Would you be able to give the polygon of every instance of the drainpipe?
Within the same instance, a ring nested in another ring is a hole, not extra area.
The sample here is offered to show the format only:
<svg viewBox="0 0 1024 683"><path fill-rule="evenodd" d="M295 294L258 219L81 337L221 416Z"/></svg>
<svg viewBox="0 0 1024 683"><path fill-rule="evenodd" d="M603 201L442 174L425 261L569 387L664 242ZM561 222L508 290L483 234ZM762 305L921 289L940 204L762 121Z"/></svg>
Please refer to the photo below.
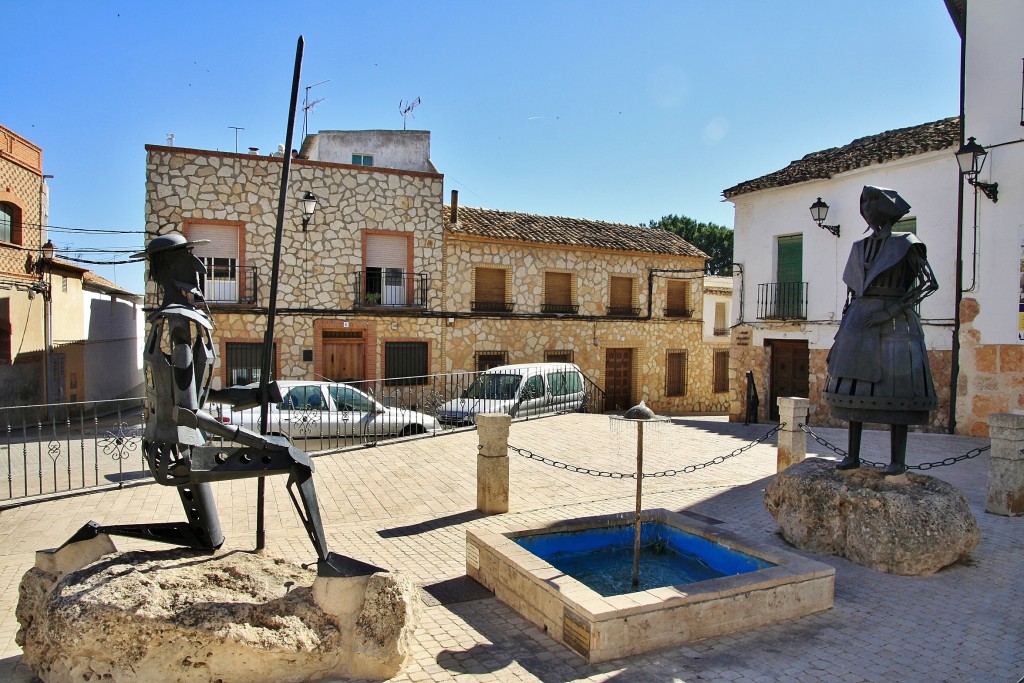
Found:
<svg viewBox="0 0 1024 683"><path fill-rule="evenodd" d="M960 368L960 330L961 324L959 311L962 298L963 276L962 248L963 232L964 183L963 174L958 171L958 205L955 254L955 296L953 316L953 334L951 350L951 364L950 389L947 432L955 435L957 415L956 405L958 389L958 379ZM965 10L963 14L963 33L961 37L960 82L960 147L964 145L965 114L965 82L966 62L967 18Z"/></svg>

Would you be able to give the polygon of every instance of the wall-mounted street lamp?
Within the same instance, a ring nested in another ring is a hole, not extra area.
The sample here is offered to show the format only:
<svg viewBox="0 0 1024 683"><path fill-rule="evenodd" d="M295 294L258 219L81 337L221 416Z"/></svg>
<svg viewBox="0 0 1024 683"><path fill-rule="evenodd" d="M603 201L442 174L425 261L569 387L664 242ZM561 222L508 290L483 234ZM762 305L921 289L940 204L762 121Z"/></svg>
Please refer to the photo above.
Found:
<svg viewBox="0 0 1024 683"><path fill-rule="evenodd" d="M998 202L998 183L989 183L976 180L982 169L988 154L984 147L977 143L974 137L969 137L967 142L956 152L956 158L961 172L965 177L968 183L979 189L993 202Z"/></svg>
<svg viewBox="0 0 1024 683"><path fill-rule="evenodd" d="M829 208L829 207L819 196L816 201L810 207L812 218L818 226L826 230L838 238L840 234L840 225L828 225L824 224Z"/></svg>
<svg viewBox="0 0 1024 683"><path fill-rule="evenodd" d="M306 232L309 222L315 213L317 208L318 198L311 191L306 191L301 200L303 221L303 232Z"/></svg>

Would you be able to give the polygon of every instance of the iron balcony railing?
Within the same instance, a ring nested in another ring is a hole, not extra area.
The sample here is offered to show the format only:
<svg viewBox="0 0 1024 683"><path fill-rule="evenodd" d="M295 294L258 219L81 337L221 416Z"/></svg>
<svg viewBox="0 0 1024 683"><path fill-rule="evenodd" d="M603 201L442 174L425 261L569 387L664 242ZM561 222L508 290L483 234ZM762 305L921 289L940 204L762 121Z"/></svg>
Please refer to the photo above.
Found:
<svg viewBox="0 0 1024 683"><path fill-rule="evenodd" d="M403 377L343 383L313 380L281 382L282 403L270 404L268 432L288 437L296 447L314 455L359 449L390 439L415 436L428 437L461 428L475 428L476 413L508 411L516 421L572 412L601 412L605 393L584 374L575 379L552 379L543 401L518 391L510 401L504 393L511 385L502 381L475 382L482 373L466 372L434 375ZM145 427L142 398L109 401L69 403L0 408L0 501L66 493L78 490L152 480L143 456L142 438ZM230 406L209 402L204 408L222 421L260 432L259 408L235 412ZM563 375L557 367L545 374ZM214 437L210 443L217 445L223 442Z"/></svg>
<svg viewBox="0 0 1024 683"><path fill-rule="evenodd" d="M624 306L609 306L607 310L607 316L639 317L642 311L641 307Z"/></svg>
<svg viewBox="0 0 1024 683"><path fill-rule="evenodd" d="M763 283L758 285L757 312L757 319L781 320L794 319L806 319L808 295L808 282L775 282L773 283Z"/></svg>
<svg viewBox="0 0 1024 683"><path fill-rule="evenodd" d="M664 310L665 317L669 317L692 318L694 310L691 308L687 308L671 307Z"/></svg>
<svg viewBox="0 0 1024 683"><path fill-rule="evenodd" d="M729 332L729 327L721 327L723 328L716 327L713 331L713 336L728 336Z"/></svg>
<svg viewBox="0 0 1024 683"><path fill-rule="evenodd" d="M579 310L579 306L576 304L561 304L545 303L541 305L541 313L558 314L563 314L576 315Z"/></svg>
<svg viewBox="0 0 1024 683"><path fill-rule="evenodd" d="M258 266L230 267L215 267L200 279L200 287L206 303L217 305L254 305L259 303L260 289L262 283ZM162 303L163 295L160 291L146 293L146 307L155 308Z"/></svg>
<svg viewBox="0 0 1024 683"><path fill-rule="evenodd" d="M357 307L365 308L386 307L426 308L427 302L429 279L427 273L409 273L395 269L367 269L356 272L354 298Z"/></svg>
<svg viewBox="0 0 1024 683"><path fill-rule="evenodd" d="M474 312L487 312L510 313L514 311L514 302L484 301L473 300L471 303L471 310Z"/></svg>

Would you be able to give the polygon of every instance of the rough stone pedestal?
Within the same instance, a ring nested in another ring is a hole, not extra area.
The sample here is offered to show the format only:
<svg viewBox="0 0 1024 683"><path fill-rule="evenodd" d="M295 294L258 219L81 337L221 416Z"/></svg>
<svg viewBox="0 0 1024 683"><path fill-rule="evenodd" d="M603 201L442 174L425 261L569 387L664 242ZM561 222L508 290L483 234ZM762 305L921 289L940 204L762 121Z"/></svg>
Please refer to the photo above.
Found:
<svg viewBox="0 0 1024 683"><path fill-rule="evenodd" d="M486 514L501 514L509 511L509 474L508 437L512 418L504 414L479 414L476 419L479 442L479 448L477 456L477 509Z"/></svg>
<svg viewBox="0 0 1024 683"><path fill-rule="evenodd" d="M989 432L991 444L987 485L987 497L986 512L1009 516L1024 515L1024 434L1024 415L1014 414L992 414L989 418Z"/></svg>
<svg viewBox="0 0 1024 683"><path fill-rule="evenodd" d="M45 683L130 682L174 681L180 683L213 682L280 683L356 677L386 679L400 672L409 657L409 639L416 620L416 592L409 579L385 573L351 579L319 579L314 572L269 556L238 551L210 554L181 549L150 552L114 552L92 559L93 550L113 545L104 537L40 555L40 561L21 580L17 617L21 627L16 640L23 649L22 662ZM71 568L76 559L87 562L83 568Z"/></svg>
<svg viewBox="0 0 1024 683"><path fill-rule="evenodd" d="M806 551L843 556L854 562L873 569L901 575L928 575L967 556L978 544L980 537L979 527L963 495L949 484L933 477L908 473L899 477L884 477L879 469L863 468L841 472L836 470L834 462L810 457L778 474L765 491L765 506L778 523L783 537L794 546Z"/></svg>

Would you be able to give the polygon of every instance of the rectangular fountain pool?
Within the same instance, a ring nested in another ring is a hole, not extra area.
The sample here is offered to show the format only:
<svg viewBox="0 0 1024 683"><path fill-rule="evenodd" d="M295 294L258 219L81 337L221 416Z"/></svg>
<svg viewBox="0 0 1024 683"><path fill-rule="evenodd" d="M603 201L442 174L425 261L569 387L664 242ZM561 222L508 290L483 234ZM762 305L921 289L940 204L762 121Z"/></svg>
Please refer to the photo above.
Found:
<svg viewBox="0 0 1024 683"><path fill-rule="evenodd" d="M658 521L650 521L641 525L639 587L632 587L634 544L634 529L632 525L612 526L560 533L549 533L519 536L512 539L520 546L548 562L554 567L606 597L614 595L668 586L677 586L765 569L773 565L769 562Z"/></svg>
<svg viewBox="0 0 1024 683"><path fill-rule="evenodd" d="M671 565L669 575L645 566L651 558L641 558L639 590L631 587L634 512L570 520L539 529L522 529L502 533L486 530L467 530L467 574L494 592L497 598L591 663L754 628L832 608L835 568L767 544L748 541L728 532L667 510L644 510L641 542L652 548L657 560L683 556L689 566L683 569ZM627 558L625 578L593 577L592 566L617 553Z"/></svg>

